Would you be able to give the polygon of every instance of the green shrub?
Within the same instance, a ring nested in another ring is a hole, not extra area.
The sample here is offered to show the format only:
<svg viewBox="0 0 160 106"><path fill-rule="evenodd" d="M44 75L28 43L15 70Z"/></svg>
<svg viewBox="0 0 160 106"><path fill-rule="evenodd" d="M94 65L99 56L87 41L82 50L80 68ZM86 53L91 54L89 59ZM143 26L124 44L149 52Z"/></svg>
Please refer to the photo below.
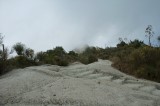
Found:
<svg viewBox="0 0 160 106"><path fill-rule="evenodd" d="M59 61L57 65L62 66L68 66L69 64L68 60L64 59L63 59Z"/></svg>
<svg viewBox="0 0 160 106"><path fill-rule="evenodd" d="M5 66L5 62L4 61L0 61L0 75L4 73L6 70Z"/></svg>
<svg viewBox="0 0 160 106"><path fill-rule="evenodd" d="M137 48L141 47L145 45L144 42L137 39L134 40L129 42L129 46L134 47L132 48Z"/></svg>
<svg viewBox="0 0 160 106"><path fill-rule="evenodd" d="M97 57L93 55L90 55L88 58L88 63L92 63L98 61Z"/></svg>
<svg viewBox="0 0 160 106"><path fill-rule="evenodd" d="M93 55L85 56L86 55L82 55L80 56L79 57L79 61L84 64L88 64L98 61L98 58L97 57Z"/></svg>
<svg viewBox="0 0 160 106"><path fill-rule="evenodd" d="M86 56L81 56L83 55L79 56L79 61L84 64L88 64L88 57Z"/></svg>
<svg viewBox="0 0 160 106"><path fill-rule="evenodd" d="M55 65L56 63L53 57L51 56L46 56L44 60L44 61L46 64L50 64Z"/></svg>
<svg viewBox="0 0 160 106"><path fill-rule="evenodd" d="M69 51L69 52L66 58L67 58L67 60L71 63L72 63L78 60L78 54L73 51Z"/></svg>
<svg viewBox="0 0 160 106"><path fill-rule="evenodd" d="M47 55L43 52L38 52L35 57L37 59L40 61L44 61L44 60L46 56Z"/></svg>
<svg viewBox="0 0 160 106"><path fill-rule="evenodd" d="M53 49L53 55L58 56L62 56L66 55L66 51L62 48L64 47L58 46L57 47Z"/></svg>
<svg viewBox="0 0 160 106"><path fill-rule="evenodd" d="M14 58L13 65L14 63L16 67L21 68L27 67L30 66L37 65L35 61L27 58L28 57L22 56L17 56Z"/></svg>
<svg viewBox="0 0 160 106"><path fill-rule="evenodd" d="M0 50L0 74L3 74L7 72L8 71L7 67L7 63L8 53L8 49L6 48L4 48L4 51Z"/></svg>
<svg viewBox="0 0 160 106"><path fill-rule="evenodd" d="M79 55L73 51L69 51L68 55L72 56L76 56L75 57Z"/></svg>
<svg viewBox="0 0 160 106"><path fill-rule="evenodd" d="M160 52L160 49L149 47L145 46L147 47L144 47L137 49L132 52L130 56L131 62L138 65L139 63L139 65L144 64L148 64L154 66L156 66L156 64L159 60L160 62L160 54L159 56Z"/></svg>
<svg viewBox="0 0 160 106"><path fill-rule="evenodd" d="M69 64L68 60L64 57L55 56L54 58L56 65L63 66L68 66Z"/></svg>
<svg viewBox="0 0 160 106"><path fill-rule="evenodd" d="M117 45L118 48L121 47L127 46L127 44L123 41L122 41L118 44Z"/></svg>
<svg viewBox="0 0 160 106"><path fill-rule="evenodd" d="M121 50L118 52L116 52L120 54L116 54L112 59L113 63L113 66L122 71L129 74L135 75L137 77L143 78L160 82L160 64L160 48L151 47L147 46L143 46L136 49L131 49L133 50L126 49L126 51ZM130 52L130 54L127 54L127 52Z"/></svg>

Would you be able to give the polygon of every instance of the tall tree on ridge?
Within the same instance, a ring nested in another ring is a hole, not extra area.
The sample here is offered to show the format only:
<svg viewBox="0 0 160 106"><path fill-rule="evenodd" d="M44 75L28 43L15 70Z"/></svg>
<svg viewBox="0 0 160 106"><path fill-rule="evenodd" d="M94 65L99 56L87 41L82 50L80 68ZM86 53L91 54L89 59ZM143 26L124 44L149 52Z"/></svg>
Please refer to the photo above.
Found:
<svg viewBox="0 0 160 106"><path fill-rule="evenodd" d="M151 41L150 40L153 35L154 35L154 31L153 30L152 25L148 25L148 26L145 31L146 35L144 36L148 37L149 41L149 46L151 46Z"/></svg>

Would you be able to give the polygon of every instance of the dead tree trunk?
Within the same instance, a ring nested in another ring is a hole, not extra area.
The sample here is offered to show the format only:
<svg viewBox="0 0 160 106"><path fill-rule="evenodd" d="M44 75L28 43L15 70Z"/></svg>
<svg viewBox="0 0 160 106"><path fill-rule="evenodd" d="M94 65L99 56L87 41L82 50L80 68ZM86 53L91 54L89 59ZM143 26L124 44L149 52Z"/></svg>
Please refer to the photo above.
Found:
<svg viewBox="0 0 160 106"><path fill-rule="evenodd" d="M4 44L2 44L3 49L2 54L2 58L4 62L5 59L5 55Z"/></svg>

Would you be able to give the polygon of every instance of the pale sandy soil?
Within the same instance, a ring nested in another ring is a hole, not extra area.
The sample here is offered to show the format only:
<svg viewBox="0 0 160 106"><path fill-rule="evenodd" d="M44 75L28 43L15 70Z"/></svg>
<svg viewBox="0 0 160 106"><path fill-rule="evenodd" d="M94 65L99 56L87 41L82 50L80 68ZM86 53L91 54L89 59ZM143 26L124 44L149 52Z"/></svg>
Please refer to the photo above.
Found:
<svg viewBox="0 0 160 106"><path fill-rule="evenodd" d="M46 65L40 66L28 67L24 69L13 70L13 71L5 75L0 77L0 106L42 106L160 106L160 84L153 82L135 78L124 74L115 69L111 67L111 62L106 60L99 60L99 61L88 65L84 65L79 63L74 63L67 67L63 67L52 65Z"/></svg>

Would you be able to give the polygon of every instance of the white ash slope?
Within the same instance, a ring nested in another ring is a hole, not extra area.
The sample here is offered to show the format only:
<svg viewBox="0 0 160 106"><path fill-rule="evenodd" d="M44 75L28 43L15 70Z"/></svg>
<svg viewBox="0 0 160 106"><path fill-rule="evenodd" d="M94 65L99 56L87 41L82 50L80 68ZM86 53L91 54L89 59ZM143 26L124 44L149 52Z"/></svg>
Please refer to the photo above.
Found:
<svg viewBox="0 0 160 106"><path fill-rule="evenodd" d="M99 60L99 61L88 65L84 65L79 63L75 63L67 67L61 67L53 65L48 65L29 67L28 68L15 70L5 75L0 77L0 106L30 106L160 106L160 84L153 82L139 79L126 75L111 67L111 62L106 60Z"/></svg>

